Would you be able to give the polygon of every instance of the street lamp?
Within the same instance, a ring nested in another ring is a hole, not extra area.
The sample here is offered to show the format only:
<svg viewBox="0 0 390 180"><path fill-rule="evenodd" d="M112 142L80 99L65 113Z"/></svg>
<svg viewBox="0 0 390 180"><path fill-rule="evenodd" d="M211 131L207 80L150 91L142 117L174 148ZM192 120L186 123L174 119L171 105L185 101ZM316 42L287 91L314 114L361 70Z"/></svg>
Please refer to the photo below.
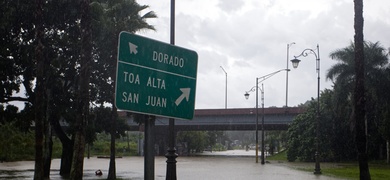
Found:
<svg viewBox="0 0 390 180"><path fill-rule="evenodd" d="M256 142L256 163L258 163L258 92L259 88L262 94L261 96L262 104L262 140L261 145L262 143L261 156L261 164L265 164L264 145L264 92L263 83L261 88L258 87L258 85L261 81L262 82L276 74L282 71L291 71L288 69L282 69L280 70L279 70L261 77L256 78L256 85L244 94L245 98L248 99L249 99L249 92L253 92L256 91L256 138L255 136Z"/></svg>
<svg viewBox="0 0 390 180"><path fill-rule="evenodd" d="M258 90L259 88L262 94L261 96L262 104L262 141L261 162L261 164L265 164L264 157L264 92L263 83L261 88L258 87L258 79L260 78L256 78L256 86L252 87L251 90L247 91L244 95L246 99L249 99L249 92L253 92L256 88L256 134L255 138L256 144L255 152L256 156L256 163L258 163Z"/></svg>
<svg viewBox="0 0 390 180"><path fill-rule="evenodd" d="M303 50L301 54L297 56L294 56L294 59L292 60L291 61L294 68L297 68L299 64L300 60L298 59L297 58L301 56L305 57L309 55L307 54L314 54L315 58L316 58L316 62L317 80L317 101L316 120L316 137L315 141L316 145L315 160L315 169L314 174L321 174L320 164L319 157L319 131L320 111L320 97L319 99L320 93L320 61L319 50L319 46L317 43L317 48L315 49L307 49ZM317 50L317 53L314 51Z"/></svg>

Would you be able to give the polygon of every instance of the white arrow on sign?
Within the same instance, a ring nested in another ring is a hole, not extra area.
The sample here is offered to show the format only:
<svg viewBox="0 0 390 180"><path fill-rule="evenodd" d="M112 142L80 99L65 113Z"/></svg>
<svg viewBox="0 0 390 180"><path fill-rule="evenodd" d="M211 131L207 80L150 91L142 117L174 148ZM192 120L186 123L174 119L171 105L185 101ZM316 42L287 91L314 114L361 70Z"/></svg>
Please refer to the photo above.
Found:
<svg viewBox="0 0 390 180"><path fill-rule="evenodd" d="M189 96L191 88L181 88L179 89L183 92L182 93L175 102L175 103L177 106L182 102L185 97L187 101L189 100Z"/></svg>
<svg viewBox="0 0 390 180"><path fill-rule="evenodd" d="M130 42L129 41L130 54L135 53L133 54L137 54L138 53L137 48L138 46Z"/></svg>

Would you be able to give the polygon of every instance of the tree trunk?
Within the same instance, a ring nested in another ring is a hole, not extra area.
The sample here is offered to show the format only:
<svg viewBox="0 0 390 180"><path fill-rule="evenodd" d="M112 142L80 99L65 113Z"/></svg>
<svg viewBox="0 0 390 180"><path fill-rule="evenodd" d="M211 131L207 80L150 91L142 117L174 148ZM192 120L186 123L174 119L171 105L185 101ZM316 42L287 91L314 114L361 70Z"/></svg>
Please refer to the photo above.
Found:
<svg viewBox="0 0 390 180"><path fill-rule="evenodd" d="M44 122L44 79L44 60L42 38L43 40L43 0L36 0L36 10L35 14L36 26L36 33L35 35L37 44L35 49L37 66L36 73L36 88L35 90L36 96L34 104L35 106L35 161L34 180L40 180L44 179L44 175L43 152L43 144L44 136L43 132L44 126L43 122Z"/></svg>
<svg viewBox="0 0 390 180"><path fill-rule="evenodd" d="M68 140L70 141L66 141L62 142L62 151L60 169L60 175L66 178L67 177L71 176L70 175L72 163L73 151L73 142L75 141Z"/></svg>
<svg viewBox="0 0 390 180"><path fill-rule="evenodd" d="M116 129L117 111L117 109L114 105L112 109L111 122L111 130L110 135L111 133L110 153L110 157L109 170L107 179L110 180L115 180L116 178L116 164L115 160L116 152L115 141Z"/></svg>
<svg viewBox="0 0 390 180"><path fill-rule="evenodd" d="M53 143L51 133L51 131L47 137L46 136L45 145L44 163L44 178L49 179L50 179L50 170L51 166L52 150Z"/></svg>
<svg viewBox="0 0 390 180"><path fill-rule="evenodd" d="M83 167L85 147L85 125L88 120L89 112L89 99L90 65L92 57L91 32L91 28L90 26L91 22L90 9L90 0L84 0L80 2L81 16L81 52L80 69L79 87L78 102L78 107L75 125L75 143L73 149L73 155L72 166L71 170L70 179L75 180L81 180L83 177Z"/></svg>
<svg viewBox="0 0 390 180"><path fill-rule="evenodd" d="M80 122L80 125L77 126L77 131L75 135L75 141L73 149L73 157L71 170L70 179L73 180L81 180L83 177L83 165L85 146L85 131ZM82 118L77 118L80 119Z"/></svg>
<svg viewBox="0 0 390 180"><path fill-rule="evenodd" d="M355 130L356 136L355 134L357 148L358 152L358 156L360 175L360 180L370 180L370 176L368 164L367 145L366 123L365 100L365 92L364 81L365 83L364 74L364 48L363 27L364 23L363 14L363 0L354 0L354 8L355 14L354 21L355 37L354 35L355 47L355 74L356 79L354 95L354 106Z"/></svg>
<svg viewBox="0 0 390 180"><path fill-rule="evenodd" d="M59 122L59 120L61 116L58 111L57 109L52 109L54 110L51 116L50 117L50 122L54 131L56 135L60 140L62 145L62 151L60 169L60 175L65 177L69 177L72 163L73 149L73 144L74 140L70 139L65 133L62 128Z"/></svg>
<svg viewBox="0 0 390 180"><path fill-rule="evenodd" d="M390 146L389 148L390 144L389 146L389 140L386 141L386 145L387 149L386 147L387 151L387 164L390 164Z"/></svg>
<svg viewBox="0 0 390 180"><path fill-rule="evenodd" d="M50 108L51 108L50 102L51 100L51 91L48 87L46 90L47 91L46 96L47 97L46 104L46 111L45 130L45 137L44 156L44 178L50 179L50 171L52 155L52 148L53 144L52 137L52 132L50 120L51 114L52 112Z"/></svg>

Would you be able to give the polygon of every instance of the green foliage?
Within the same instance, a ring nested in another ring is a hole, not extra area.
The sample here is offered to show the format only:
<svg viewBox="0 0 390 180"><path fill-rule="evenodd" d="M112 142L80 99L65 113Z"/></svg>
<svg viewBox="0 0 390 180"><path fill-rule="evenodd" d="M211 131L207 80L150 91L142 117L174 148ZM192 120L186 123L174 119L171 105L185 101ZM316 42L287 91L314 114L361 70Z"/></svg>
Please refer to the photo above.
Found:
<svg viewBox="0 0 390 180"><path fill-rule="evenodd" d="M94 136L95 126L89 126L90 120L86 122L89 117L84 118L75 125L75 121L81 117L80 110L86 111L89 104L97 103L102 106L108 103L113 104L114 100L115 82L117 43L119 32L124 31L135 32L155 28L146 22L147 19L156 17L153 11L146 11L147 6L139 5L135 0L91 0L91 3L84 1L79 2L44 0L42 10L43 24L38 24L34 15L36 10L36 4L26 0L4 0L1 4L0 45L0 104L15 101L24 101L28 107L28 111L21 113L23 121L14 121L15 125L20 122L19 127L26 132L32 123L35 108L41 110L43 116L37 119L49 121L55 133L63 144L64 160L61 166L60 175L69 174L72 155L72 142L76 140L75 149L83 149L84 143L77 143L79 138L74 137L76 131L88 124L86 142L91 143L97 138ZM34 54L38 41L35 36L37 27L43 27L38 34L42 34L42 51L37 51L40 56ZM115 137L123 134L127 127L123 121L118 120L117 131L113 130ZM36 84L44 83L38 90L34 87L37 77L37 69L42 70ZM82 12L87 12L89 4L91 9L92 25L88 26L90 21L89 16ZM114 120L109 121L103 121L102 128L109 128ZM25 90L25 97L19 97L20 92L22 85ZM44 62L45 68L37 67L37 62ZM63 128L60 123L66 123L67 129ZM35 103L36 95L40 100ZM116 120L114 111L112 118ZM91 102L81 103L87 100Z"/></svg>
<svg viewBox="0 0 390 180"><path fill-rule="evenodd" d="M24 132L28 132L29 129L31 124L32 120L34 117L31 110L31 107L27 103L25 108L21 112L17 111L19 110L17 106L12 105L8 105L4 107L1 103L0 105L0 124L2 124L11 123L21 131Z"/></svg>
<svg viewBox="0 0 390 180"><path fill-rule="evenodd" d="M223 145L225 141L229 141L229 140L223 131L182 131L178 133L177 137L177 141L180 142L187 142L188 152L201 152L205 150L206 149L212 148L212 150L225 150L228 148Z"/></svg>
<svg viewBox="0 0 390 180"><path fill-rule="evenodd" d="M99 133L104 132L108 133L111 131L112 123L111 124L112 118L112 109L111 107L107 107L99 106L101 107L94 108L90 111L91 115L89 122L89 129L91 129L86 131L90 131L88 141L86 142L91 142L96 139L94 132L95 133ZM130 129L129 128L129 127L126 123L125 119L116 118L116 138L118 138L121 136L126 136L125 132Z"/></svg>
<svg viewBox="0 0 390 180"><path fill-rule="evenodd" d="M285 148L285 144L287 143L287 132L285 131L268 131L270 132L266 132L266 135L265 144L269 146L269 151L270 155L272 155L277 152L275 151L280 151Z"/></svg>
<svg viewBox="0 0 390 180"><path fill-rule="evenodd" d="M311 103L306 109L305 113L298 115L294 120L290 126L288 130L289 138L287 149L288 149L287 156L288 161L294 161L298 158L299 160L306 161L312 161L314 158L315 147L314 144L315 131L316 109L315 103Z"/></svg>
<svg viewBox="0 0 390 180"><path fill-rule="evenodd" d="M214 147L213 145L212 147L212 151L226 151L227 150L226 146L222 145L224 144L219 143L215 143Z"/></svg>
<svg viewBox="0 0 390 180"><path fill-rule="evenodd" d="M116 154L120 156L130 156L137 155L137 147L138 138L140 138L138 134L134 133L129 133L131 134L127 137L118 138L115 144L116 150ZM97 135L97 139L90 147L90 152L92 156L106 156L110 155L110 135L109 135L105 133L98 133Z"/></svg>
<svg viewBox="0 0 390 180"><path fill-rule="evenodd" d="M35 143L34 134L31 132L24 133L19 131L19 130L14 124L10 123L6 123L4 124L0 123L0 160L3 161L30 160L34 159L35 149L34 151Z"/></svg>
<svg viewBox="0 0 390 180"><path fill-rule="evenodd" d="M182 131L178 133L177 137L177 141L182 142L187 142L189 152L193 151L192 150L196 152L202 152L208 145L208 137L207 132L203 131Z"/></svg>
<svg viewBox="0 0 390 180"><path fill-rule="evenodd" d="M52 158L61 158L62 152L62 145L60 141L57 137L53 137L53 141L52 154Z"/></svg>
<svg viewBox="0 0 390 180"><path fill-rule="evenodd" d="M322 161L331 161L350 160L357 156L354 150L354 140L352 132L349 129L349 119L336 118L334 113L335 111L333 106L333 91L329 90L324 90L321 94L320 99L319 138L318 136L319 144L319 154ZM317 100L313 100L306 106L306 111L302 114L298 115L290 126L288 130L289 139L288 144L287 159L290 161L300 160L301 161L315 161L316 144L315 137L316 139L317 117Z"/></svg>
<svg viewBox="0 0 390 180"><path fill-rule="evenodd" d="M390 118L387 112L390 104L390 96L388 92L390 79L390 74L388 54L379 42L374 43L370 42L364 42L364 67L366 106L365 105L368 137L368 153L371 158L379 158L384 155L379 152L384 152L384 139L389 139L390 122ZM338 49L331 53L330 57L338 62L329 69L327 73L327 78L333 80L335 84L334 87L335 96L333 104L336 119L341 122L346 122L345 118L353 120L351 117L353 111L352 104L353 90L355 86L355 44L351 44L351 45L342 49ZM345 127L344 131L350 128L344 123L339 123L340 127ZM340 135L346 135L341 128L339 131ZM337 138L334 142L340 144ZM349 126L354 127L354 124L349 124Z"/></svg>
<svg viewBox="0 0 390 180"><path fill-rule="evenodd" d="M244 147L248 146L249 145L254 143L255 141L255 132L253 131L229 131L224 133L227 133L228 139L235 140L239 140L241 142L241 146Z"/></svg>

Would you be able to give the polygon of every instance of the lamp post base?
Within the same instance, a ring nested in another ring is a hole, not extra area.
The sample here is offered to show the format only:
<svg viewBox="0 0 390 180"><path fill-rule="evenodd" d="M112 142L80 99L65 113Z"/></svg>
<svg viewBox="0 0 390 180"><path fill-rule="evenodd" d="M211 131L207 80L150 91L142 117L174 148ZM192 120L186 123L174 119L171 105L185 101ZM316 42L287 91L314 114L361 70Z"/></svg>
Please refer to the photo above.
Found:
<svg viewBox="0 0 390 180"><path fill-rule="evenodd" d="M319 160L318 157L319 159L319 155L317 151L315 154L316 161L315 165L315 169L314 174L318 175L322 174L321 171Z"/></svg>
<svg viewBox="0 0 390 180"><path fill-rule="evenodd" d="M317 175L323 174L322 173L320 169L315 169L315 171L313 173Z"/></svg>

